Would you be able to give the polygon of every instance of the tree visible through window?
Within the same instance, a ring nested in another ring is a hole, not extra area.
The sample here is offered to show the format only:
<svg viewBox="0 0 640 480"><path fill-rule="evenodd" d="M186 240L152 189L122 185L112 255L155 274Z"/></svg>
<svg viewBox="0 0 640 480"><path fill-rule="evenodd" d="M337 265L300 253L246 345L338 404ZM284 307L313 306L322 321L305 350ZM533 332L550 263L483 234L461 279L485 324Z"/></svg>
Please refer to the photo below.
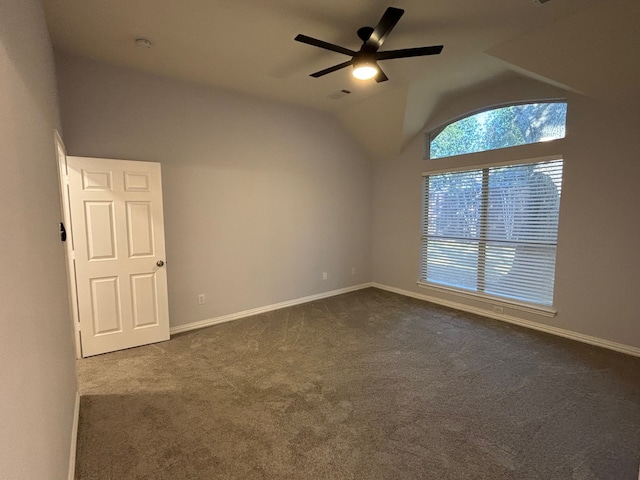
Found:
<svg viewBox="0 0 640 480"><path fill-rule="evenodd" d="M562 159L547 162L497 167L424 176L424 197L425 215L422 232L422 258L420 276L422 282L450 287L547 306L552 305L553 297L558 220L562 177Z"/></svg>
<svg viewBox="0 0 640 480"><path fill-rule="evenodd" d="M429 137L429 158L433 159L546 141L565 137L565 130L567 106L566 102L547 102L514 105L490 110L474 114L449 124L443 128L431 133Z"/></svg>
<svg viewBox="0 0 640 480"><path fill-rule="evenodd" d="M552 306L553 300L558 223L562 183L563 159L557 158L525 163L515 161L508 164L472 167L467 170L424 175L421 260L419 283L440 286L543 306ZM430 134L430 158L433 159L550 140L564 137L567 107L564 102L513 105L470 115Z"/></svg>

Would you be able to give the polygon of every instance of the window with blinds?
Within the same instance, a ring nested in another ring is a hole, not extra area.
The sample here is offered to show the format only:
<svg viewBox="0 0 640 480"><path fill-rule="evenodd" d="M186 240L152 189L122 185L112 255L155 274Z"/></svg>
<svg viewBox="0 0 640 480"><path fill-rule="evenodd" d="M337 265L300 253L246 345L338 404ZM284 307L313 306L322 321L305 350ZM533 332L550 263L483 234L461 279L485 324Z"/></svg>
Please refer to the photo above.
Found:
<svg viewBox="0 0 640 480"><path fill-rule="evenodd" d="M485 295L545 306L553 305L556 250L563 163L562 159L505 166L495 166L470 170L424 175L420 282L473 292Z"/></svg>

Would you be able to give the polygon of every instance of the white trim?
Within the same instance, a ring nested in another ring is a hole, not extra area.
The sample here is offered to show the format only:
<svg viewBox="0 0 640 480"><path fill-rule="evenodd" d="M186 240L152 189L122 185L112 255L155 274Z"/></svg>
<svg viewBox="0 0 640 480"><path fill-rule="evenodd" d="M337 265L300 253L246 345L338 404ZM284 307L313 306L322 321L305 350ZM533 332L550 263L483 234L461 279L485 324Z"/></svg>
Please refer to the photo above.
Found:
<svg viewBox="0 0 640 480"><path fill-rule="evenodd" d="M599 338L522 319L509 315L475 307L452 301L445 300L432 296L417 293L373 282L353 286L265 306L169 328L171 335L207 327L276 310L367 288L372 287L409 297L441 305L522 326L554 335L616 351L630 355L640 357L640 348L614 342ZM510 304L504 304L509 308L515 308Z"/></svg>
<svg viewBox="0 0 640 480"><path fill-rule="evenodd" d="M73 236L70 212L67 158L66 148L58 130L54 130L54 139L59 179L59 186L62 220L65 226L67 237L66 241L64 245L67 275L67 286L69 298L69 306L72 319L74 326L74 332L76 359L82 358L82 351L77 298L77 286L75 264L75 254L73 248Z"/></svg>
<svg viewBox="0 0 640 480"><path fill-rule="evenodd" d="M522 319L501 313L494 312L456 302L445 300L435 297L421 294L373 282L372 286L379 289L445 306L518 325L562 337L612 350L634 356L640 357L640 348L614 342L596 337L590 336L575 332Z"/></svg>
<svg viewBox="0 0 640 480"><path fill-rule="evenodd" d="M559 154L554 155L546 155L543 157L518 157L517 159L509 160L505 160L501 162L488 162L478 163L471 165L462 165L458 167L445 168L441 168L437 170L430 170L421 173L423 177L428 177L432 175L440 175L444 173L471 172L475 170L483 170L487 168L506 167L522 165L527 165L537 163L541 163L552 162L558 160L564 160L563 155Z"/></svg>
<svg viewBox="0 0 640 480"><path fill-rule="evenodd" d="M75 476L76 450L77 452L77 438L79 422L80 402L80 397L79 392L76 392L75 404L74 411L72 427L70 447L69 465L69 469L68 480L74 480Z"/></svg>
<svg viewBox="0 0 640 480"><path fill-rule="evenodd" d="M426 177L440 174L481 170L488 168L524 165L542 163L559 160L564 160L563 156L559 154L553 155L539 157L527 157L498 162L493 162L448 168L446 168L435 170L430 170L422 173L422 177Z"/></svg>
<svg viewBox="0 0 640 480"><path fill-rule="evenodd" d="M288 307L306 303L367 288L372 287L373 283L366 283L357 285L291 300L256 308L212 318L173 327L170 328L170 334L172 335L211 326L222 323L260 314Z"/></svg>
<svg viewBox="0 0 640 480"><path fill-rule="evenodd" d="M466 292L455 288L437 285L419 281L416 284L421 288L440 290L447 294L461 297L466 299L483 301L488 302L492 305L503 307L552 318L557 315L557 311L553 308L540 306L530 305L506 299L498 299L494 297L480 293L472 292Z"/></svg>

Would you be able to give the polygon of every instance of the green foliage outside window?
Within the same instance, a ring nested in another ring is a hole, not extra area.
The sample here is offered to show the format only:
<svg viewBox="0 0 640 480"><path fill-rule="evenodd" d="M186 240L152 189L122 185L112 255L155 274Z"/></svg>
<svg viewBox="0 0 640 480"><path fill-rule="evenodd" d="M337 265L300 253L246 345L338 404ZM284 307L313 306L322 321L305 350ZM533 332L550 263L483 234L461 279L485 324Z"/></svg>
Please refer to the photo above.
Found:
<svg viewBox="0 0 640 480"><path fill-rule="evenodd" d="M430 136L430 159L434 159L539 142L563 138L565 134L565 130L567 106L566 102L548 102L513 105L486 111L469 116L447 125L444 129Z"/></svg>

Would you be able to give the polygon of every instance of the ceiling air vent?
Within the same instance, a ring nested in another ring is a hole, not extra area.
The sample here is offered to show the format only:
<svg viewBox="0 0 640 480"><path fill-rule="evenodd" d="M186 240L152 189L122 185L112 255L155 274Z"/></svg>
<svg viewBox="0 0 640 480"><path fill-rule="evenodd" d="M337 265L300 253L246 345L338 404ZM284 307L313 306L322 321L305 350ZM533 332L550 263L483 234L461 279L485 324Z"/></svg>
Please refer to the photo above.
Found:
<svg viewBox="0 0 640 480"><path fill-rule="evenodd" d="M330 98L336 100L340 99L351 93L351 91L349 90L343 89L339 91L337 91L327 96Z"/></svg>

